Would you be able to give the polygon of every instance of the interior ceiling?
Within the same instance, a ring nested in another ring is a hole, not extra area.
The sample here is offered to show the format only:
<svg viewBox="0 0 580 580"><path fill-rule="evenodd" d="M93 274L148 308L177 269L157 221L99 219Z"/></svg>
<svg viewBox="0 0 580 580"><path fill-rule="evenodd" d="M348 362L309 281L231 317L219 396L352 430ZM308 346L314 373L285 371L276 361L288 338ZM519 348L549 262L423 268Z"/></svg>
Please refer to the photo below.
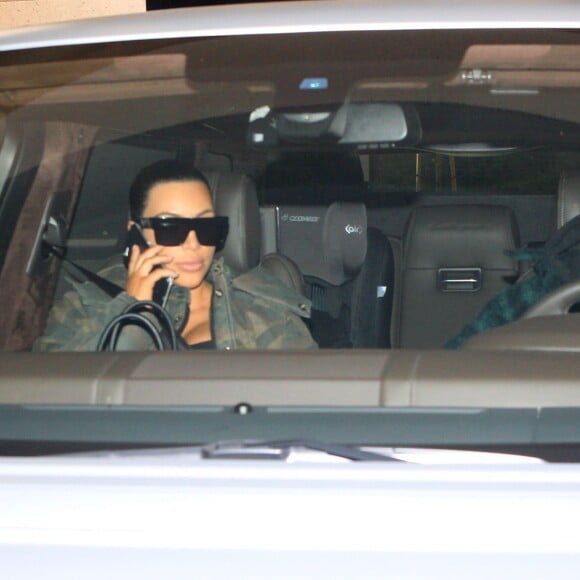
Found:
<svg viewBox="0 0 580 580"><path fill-rule="evenodd" d="M52 52L32 51L14 61L0 54L0 109L20 115L78 120L133 132L144 132L209 118L246 114L258 107L323 107L346 100L456 103L525 112L580 123L577 92L580 87L580 51L575 33L535 31L446 32L443 38L440 33L357 33L278 36L274 45L271 37L216 38L165 45L150 43L137 49L133 44L83 49L82 54ZM300 80L310 76L325 76L330 81L327 91L298 91Z"/></svg>

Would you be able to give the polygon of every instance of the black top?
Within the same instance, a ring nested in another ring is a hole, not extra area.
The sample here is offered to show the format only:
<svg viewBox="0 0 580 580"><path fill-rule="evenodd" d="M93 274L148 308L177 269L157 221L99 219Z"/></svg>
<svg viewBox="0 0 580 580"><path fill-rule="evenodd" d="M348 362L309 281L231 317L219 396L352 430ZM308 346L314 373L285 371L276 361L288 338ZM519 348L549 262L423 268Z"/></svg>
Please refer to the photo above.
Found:
<svg viewBox="0 0 580 580"><path fill-rule="evenodd" d="M211 340L203 342L190 345L188 345L188 350L198 350L215 349L216 347L215 342L212 337L212 339Z"/></svg>

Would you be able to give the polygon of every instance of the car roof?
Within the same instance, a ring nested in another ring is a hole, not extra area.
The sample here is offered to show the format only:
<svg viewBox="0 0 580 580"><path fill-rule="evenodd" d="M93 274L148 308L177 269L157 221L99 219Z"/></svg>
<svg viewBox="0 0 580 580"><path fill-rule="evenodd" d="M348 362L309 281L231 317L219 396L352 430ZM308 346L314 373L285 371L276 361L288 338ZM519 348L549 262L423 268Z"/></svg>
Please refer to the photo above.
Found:
<svg viewBox="0 0 580 580"><path fill-rule="evenodd" d="M82 20L9 30L0 33L0 51L4 51L56 46L70 46L96 43L209 36L314 32L319 31L411 30L539 28L567 29L580 28L580 4L574 0L493 0L485 2L485 11L479 0L410 0L403 2L396 0L314 0L299 2L281 2L184 8Z"/></svg>

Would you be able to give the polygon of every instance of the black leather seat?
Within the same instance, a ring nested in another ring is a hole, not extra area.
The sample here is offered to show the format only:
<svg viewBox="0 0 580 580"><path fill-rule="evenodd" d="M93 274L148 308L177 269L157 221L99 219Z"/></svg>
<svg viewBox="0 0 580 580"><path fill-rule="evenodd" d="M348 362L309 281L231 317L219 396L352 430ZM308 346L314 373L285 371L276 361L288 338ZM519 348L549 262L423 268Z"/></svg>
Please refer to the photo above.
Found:
<svg viewBox="0 0 580 580"><path fill-rule="evenodd" d="M390 346L390 325L393 291L393 260L390 245L386 237L378 230L367 227L366 207L361 203L336 202L328 207L318 206L282 206L278 208L278 226L277 233L279 253L289 257L297 264L303 274L307 295L312 301L311 333L321 348L344 347L366 348Z"/></svg>
<svg viewBox="0 0 580 580"><path fill-rule="evenodd" d="M391 243L379 229L367 228L365 205L358 201L366 190L360 159L351 151L329 151L325 152L289 152L268 165L262 180L262 201L270 205L262 206L261 211L264 236L262 247L288 257L298 265L304 277L306 294L313 302L311 332L321 347L335 347L380 348L389 347L394 275L393 254Z"/></svg>
<svg viewBox="0 0 580 580"><path fill-rule="evenodd" d="M461 330L466 323L473 319L484 305L508 284L514 282L519 273L518 264L505 252L519 247L519 234L514 215L510 208L502 206L469 205L417 206L411 214L404 237L401 273L401 299L397 322L398 346L410 348L440 348Z"/></svg>

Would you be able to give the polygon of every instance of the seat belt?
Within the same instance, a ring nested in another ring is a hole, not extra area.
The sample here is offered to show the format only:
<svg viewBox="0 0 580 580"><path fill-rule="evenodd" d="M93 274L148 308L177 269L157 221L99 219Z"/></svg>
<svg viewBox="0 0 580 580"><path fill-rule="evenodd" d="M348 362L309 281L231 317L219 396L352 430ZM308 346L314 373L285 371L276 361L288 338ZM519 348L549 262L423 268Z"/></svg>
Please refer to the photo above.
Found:
<svg viewBox="0 0 580 580"><path fill-rule="evenodd" d="M101 276L67 258L61 250L54 246L46 244L51 253L62 261L71 266L77 271L81 273L87 280L93 283L113 299L125 289Z"/></svg>

